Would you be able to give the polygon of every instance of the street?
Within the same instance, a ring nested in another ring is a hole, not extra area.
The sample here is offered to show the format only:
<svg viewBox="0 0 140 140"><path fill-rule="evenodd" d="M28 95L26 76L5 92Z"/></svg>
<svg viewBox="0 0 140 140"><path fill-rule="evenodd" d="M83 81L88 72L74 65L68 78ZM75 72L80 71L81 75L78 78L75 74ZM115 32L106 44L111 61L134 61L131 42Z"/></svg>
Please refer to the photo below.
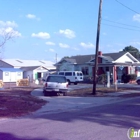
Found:
<svg viewBox="0 0 140 140"><path fill-rule="evenodd" d="M0 140L128 140L127 133L128 129L131 127L138 129L140 129L140 97L135 98L120 102L98 106L96 106L85 108L61 111L57 113L49 114L47 112L43 114L37 116L31 115L25 117L12 119L0 119Z"/></svg>

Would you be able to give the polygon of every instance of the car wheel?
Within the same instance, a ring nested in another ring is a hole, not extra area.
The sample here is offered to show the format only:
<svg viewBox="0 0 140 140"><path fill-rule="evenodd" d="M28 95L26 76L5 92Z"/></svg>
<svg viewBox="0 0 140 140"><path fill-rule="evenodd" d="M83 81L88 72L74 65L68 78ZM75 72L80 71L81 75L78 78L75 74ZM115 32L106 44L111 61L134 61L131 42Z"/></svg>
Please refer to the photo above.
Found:
<svg viewBox="0 0 140 140"><path fill-rule="evenodd" d="M44 91L44 96L49 96L50 94L48 92Z"/></svg>
<svg viewBox="0 0 140 140"><path fill-rule="evenodd" d="M138 79L137 84L140 85L140 80L139 81Z"/></svg>
<svg viewBox="0 0 140 140"><path fill-rule="evenodd" d="M66 96L67 95L66 91L64 94L63 92L63 96Z"/></svg>
<svg viewBox="0 0 140 140"><path fill-rule="evenodd" d="M68 84L70 85L71 84L70 80L67 80Z"/></svg>
<svg viewBox="0 0 140 140"><path fill-rule="evenodd" d="M58 96L58 93L54 92L53 93L52 95L54 96Z"/></svg>

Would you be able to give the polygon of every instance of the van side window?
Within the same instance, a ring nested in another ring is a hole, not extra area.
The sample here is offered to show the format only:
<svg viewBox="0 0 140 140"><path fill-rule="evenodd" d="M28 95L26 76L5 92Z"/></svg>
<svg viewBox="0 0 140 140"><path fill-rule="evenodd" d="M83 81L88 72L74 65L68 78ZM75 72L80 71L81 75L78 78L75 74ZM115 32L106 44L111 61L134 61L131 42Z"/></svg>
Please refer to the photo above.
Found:
<svg viewBox="0 0 140 140"><path fill-rule="evenodd" d="M75 72L73 72L73 76L75 76Z"/></svg>
<svg viewBox="0 0 140 140"><path fill-rule="evenodd" d="M64 72L60 72L59 75L64 75Z"/></svg>
<svg viewBox="0 0 140 140"><path fill-rule="evenodd" d="M72 76L72 72L65 72L65 76Z"/></svg>

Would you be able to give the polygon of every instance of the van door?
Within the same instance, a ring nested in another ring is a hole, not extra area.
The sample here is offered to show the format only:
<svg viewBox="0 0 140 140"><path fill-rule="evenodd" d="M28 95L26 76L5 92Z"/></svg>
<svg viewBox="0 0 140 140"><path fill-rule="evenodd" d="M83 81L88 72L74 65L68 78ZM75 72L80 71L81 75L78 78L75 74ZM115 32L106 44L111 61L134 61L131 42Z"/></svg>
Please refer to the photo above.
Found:
<svg viewBox="0 0 140 140"><path fill-rule="evenodd" d="M82 72L78 72L76 73L77 81L83 81L83 76Z"/></svg>
<svg viewBox="0 0 140 140"><path fill-rule="evenodd" d="M73 75L73 72L65 72L65 75L66 79L70 82L74 82L75 81L74 77L75 78Z"/></svg>

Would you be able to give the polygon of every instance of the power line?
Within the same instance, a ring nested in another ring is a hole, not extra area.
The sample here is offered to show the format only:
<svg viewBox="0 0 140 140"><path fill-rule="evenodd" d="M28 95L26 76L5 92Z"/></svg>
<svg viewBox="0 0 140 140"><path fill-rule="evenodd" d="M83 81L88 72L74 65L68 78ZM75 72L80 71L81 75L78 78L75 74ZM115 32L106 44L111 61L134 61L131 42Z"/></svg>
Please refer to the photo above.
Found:
<svg viewBox="0 0 140 140"><path fill-rule="evenodd" d="M131 11L132 11L137 14L140 14L140 13L134 10L122 3L117 0L114 0L123 6Z"/></svg>
<svg viewBox="0 0 140 140"><path fill-rule="evenodd" d="M102 25L105 25L115 27L125 29L129 30L138 31L140 32L140 30L138 30L127 28L118 26L106 24L102 23Z"/></svg>
<svg viewBox="0 0 140 140"><path fill-rule="evenodd" d="M128 26L136 28L140 28L139 26L130 25L122 23L117 22L115 21L104 19L102 17L102 21L103 20L114 23L122 25Z"/></svg>

